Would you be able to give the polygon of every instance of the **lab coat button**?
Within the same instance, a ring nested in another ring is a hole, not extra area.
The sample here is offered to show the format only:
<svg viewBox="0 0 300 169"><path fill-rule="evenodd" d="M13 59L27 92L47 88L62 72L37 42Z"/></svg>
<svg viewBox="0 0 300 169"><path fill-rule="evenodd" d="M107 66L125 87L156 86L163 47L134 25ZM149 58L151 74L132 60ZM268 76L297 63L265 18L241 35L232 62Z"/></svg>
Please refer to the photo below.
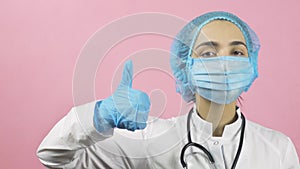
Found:
<svg viewBox="0 0 300 169"><path fill-rule="evenodd" d="M220 143L217 141L216 141L212 144L217 145Z"/></svg>

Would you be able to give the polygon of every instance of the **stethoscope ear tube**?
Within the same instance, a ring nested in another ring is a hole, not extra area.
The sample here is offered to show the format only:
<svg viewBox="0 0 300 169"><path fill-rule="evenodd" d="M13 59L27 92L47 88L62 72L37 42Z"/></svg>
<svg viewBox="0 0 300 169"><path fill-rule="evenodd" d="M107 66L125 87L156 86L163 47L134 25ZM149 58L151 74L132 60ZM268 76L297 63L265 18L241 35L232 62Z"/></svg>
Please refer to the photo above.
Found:
<svg viewBox="0 0 300 169"><path fill-rule="evenodd" d="M210 163L213 164L215 163L214 159L210 153L211 152L209 152L201 145L194 142L190 142L184 146L181 152L180 159L181 163L184 169L186 166L186 162L184 160L184 155L187 148L191 146L194 146L200 149L206 154L209 159Z"/></svg>
<svg viewBox="0 0 300 169"><path fill-rule="evenodd" d="M188 139L188 143L182 148L180 156L180 161L183 168L185 168L187 165L185 161L184 160L184 155L187 148L191 146L194 146L202 150L207 156L211 164L214 164L215 162L215 161L210 152L205 148L201 145L194 142L193 143L191 139L190 128L190 121L193 109L191 109L188 115L187 124Z"/></svg>
<svg viewBox="0 0 300 169"><path fill-rule="evenodd" d="M232 165L232 169L234 169L236 166L238 160L240 156L241 151L243 146L244 136L246 121L246 120L243 114L241 112L242 123L240 136L240 140L238 149L233 163Z"/></svg>

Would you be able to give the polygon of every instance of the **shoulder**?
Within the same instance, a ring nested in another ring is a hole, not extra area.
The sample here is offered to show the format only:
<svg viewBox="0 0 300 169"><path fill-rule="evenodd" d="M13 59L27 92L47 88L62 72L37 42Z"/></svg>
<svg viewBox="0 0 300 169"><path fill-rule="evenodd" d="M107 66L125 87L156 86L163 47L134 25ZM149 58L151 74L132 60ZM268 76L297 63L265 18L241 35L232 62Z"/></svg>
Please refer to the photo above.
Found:
<svg viewBox="0 0 300 169"><path fill-rule="evenodd" d="M161 131L163 129L168 129L179 125L180 126L184 123L185 123L187 114L183 114L185 115L176 116L178 117L173 117L165 119L157 117L149 116L148 120L147 121L147 127L151 128L155 130Z"/></svg>
<svg viewBox="0 0 300 169"><path fill-rule="evenodd" d="M262 137L267 140L271 142L274 142L274 145L277 142L288 142L289 140L289 138L284 134L280 132L275 130L261 125L252 121L248 120L247 121L247 125L248 129L256 135L256 136L261 137Z"/></svg>
<svg viewBox="0 0 300 169"><path fill-rule="evenodd" d="M293 143L291 142L289 137L282 133L273 129L265 127L257 123L247 120L247 131L250 132L251 138L252 139L256 142L257 140L257 143L263 144L273 149L278 153L281 154L284 152L285 152L286 147Z"/></svg>

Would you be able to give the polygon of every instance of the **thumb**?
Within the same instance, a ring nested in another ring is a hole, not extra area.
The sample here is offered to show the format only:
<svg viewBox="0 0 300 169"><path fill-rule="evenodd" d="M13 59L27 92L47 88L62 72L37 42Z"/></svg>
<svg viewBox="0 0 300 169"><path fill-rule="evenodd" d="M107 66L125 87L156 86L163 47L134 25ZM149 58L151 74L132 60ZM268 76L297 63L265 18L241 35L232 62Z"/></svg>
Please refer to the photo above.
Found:
<svg viewBox="0 0 300 169"><path fill-rule="evenodd" d="M132 87L132 83L133 69L133 65L131 60L130 60L126 62L123 69L122 79L121 80L120 85L127 86L131 88Z"/></svg>

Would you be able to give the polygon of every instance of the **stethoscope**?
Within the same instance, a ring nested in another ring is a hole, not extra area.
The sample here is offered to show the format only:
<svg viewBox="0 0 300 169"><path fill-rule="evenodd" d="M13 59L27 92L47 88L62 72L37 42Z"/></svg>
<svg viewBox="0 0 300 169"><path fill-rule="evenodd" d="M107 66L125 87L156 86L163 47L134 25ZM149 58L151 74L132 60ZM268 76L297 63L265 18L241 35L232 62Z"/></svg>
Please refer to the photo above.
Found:
<svg viewBox="0 0 300 169"><path fill-rule="evenodd" d="M191 116L193 112L193 107L188 114L187 123L187 129L188 143L182 148L180 157L180 161L183 168L187 168L187 164L184 160L184 156L186 149L193 146L198 148L204 152L208 158L209 160L210 165L216 166L215 165L215 161L213 157L209 151L206 148L199 144L194 142L192 142L191 137L190 128L190 124ZM242 122L241 127L241 131L239 144L238 149L233 162L231 169L235 169L237 162L240 156L241 151L243 146L244 134L246 121L244 115L241 113ZM236 108L238 108L237 106Z"/></svg>

